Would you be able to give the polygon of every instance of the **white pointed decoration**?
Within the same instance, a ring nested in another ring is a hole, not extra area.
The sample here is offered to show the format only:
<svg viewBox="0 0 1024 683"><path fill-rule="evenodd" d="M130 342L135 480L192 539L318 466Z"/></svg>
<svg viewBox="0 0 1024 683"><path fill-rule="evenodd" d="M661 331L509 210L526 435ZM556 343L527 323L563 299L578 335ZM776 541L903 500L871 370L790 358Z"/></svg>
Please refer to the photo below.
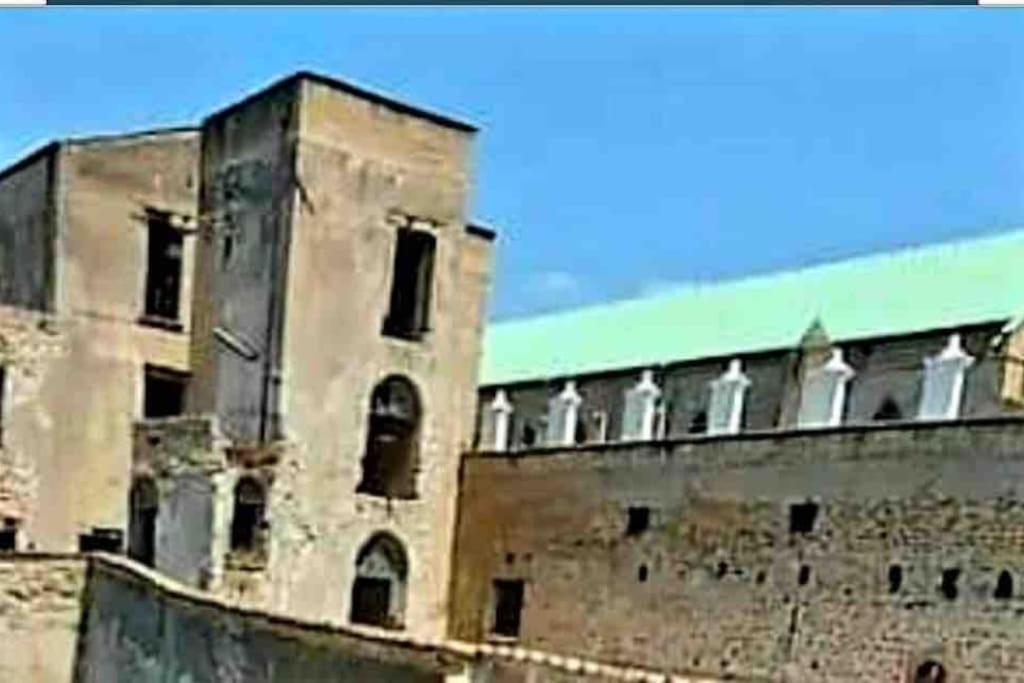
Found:
<svg viewBox="0 0 1024 683"><path fill-rule="evenodd" d="M919 419L932 420L955 419L960 413L966 370L973 364L974 358L967 354L962 347L960 334L950 334L946 347L939 354L925 359L922 396L918 415Z"/></svg>
<svg viewBox="0 0 1024 683"><path fill-rule="evenodd" d="M582 402L582 398L576 390L575 381L567 380L563 389L560 393L549 400L546 439L546 446L561 446L572 445L575 441L575 433L578 417L579 408Z"/></svg>
<svg viewBox="0 0 1024 683"><path fill-rule="evenodd" d="M833 348L829 360L821 366L808 372L805 378L801 393L798 417L798 427L824 427L835 426L841 423L848 382L855 374L852 368L844 361L841 349Z"/></svg>
<svg viewBox="0 0 1024 683"><path fill-rule="evenodd" d="M661 395L661 390L654 381L654 372L648 369L643 371L637 384L625 391L624 406L621 434L621 439L625 441L641 441L653 439L657 413L658 401Z"/></svg>
<svg viewBox="0 0 1024 683"><path fill-rule="evenodd" d="M509 444L510 421L513 411L513 406L509 400L504 389L498 389L493 399L487 407L487 415L488 423L485 429L490 437L490 448L495 451L507 451Z"/></svg>
<svg viewBox="0 0 1024 683"><path fill-rule="evenodd" d="M746 392L751 383L748 377L743 373L740 359L732 359L729 364L728 369L719 377L711 382L711 395L708 416L708 433L713 435L718 434L735 434L740 432L743 407Z"/></svg>

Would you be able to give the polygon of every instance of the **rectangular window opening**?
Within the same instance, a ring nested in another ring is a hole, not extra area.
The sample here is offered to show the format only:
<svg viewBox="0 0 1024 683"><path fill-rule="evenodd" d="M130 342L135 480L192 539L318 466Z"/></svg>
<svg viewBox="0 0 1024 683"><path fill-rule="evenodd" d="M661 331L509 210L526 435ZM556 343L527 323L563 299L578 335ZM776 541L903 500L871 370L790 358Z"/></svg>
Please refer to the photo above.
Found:
<svg viewBox="0 0 1024 683"><path fill-rule="evenodd" d="M492 631L495 635L514 638L519 636L521 624L521 616L524 599L524 580L495 579L493 583L494 593L494 615Z"/></svg>
<svg viewBox="0 0 1024 683"><path fill-rule="evenodd" d="M79 552L104 552L118 554L122 553L123 545L123 533L121 529L95 527L88 533L79 534Z"/></svg>
<svg viewBox="0 0 1024 683"><path fill-rule="evenodd" d="M790 533L799 534L808 534L813 531L819 508L817 504L813 502L807 502L803 503L790 505L790 524L789 522Z"/></svg>
<svg viewBox="0 0 1024 683"><path fill-rule="evenodd" d="M15 552L17 549L17 540L19 529L19 520L12 518L5 518L3 526L0 530L0 552Z"/></svg>
<svg viewBox="0 0 1024 683"><path fill-rule="evenodd" d="M383 327L383 333L388 336L410 339L420 339L429 329L429 318L433 271L433 265L436 243L435 236L427 232L403 228L398 231L394 258L389 308Z"/></svg>
<svg viewBox="0 0 1024 683"><path fill-rule="evenodd" d="M5 419L6 412L5 408L6 388L6 368L4 365L0 365L0 447L4 446L4 439L6 422Z"/></svg>
<svg viewBox="0 0 1024 683"><path fill-rule="evenodd" d="M185 395L189 378L188 373L146 364L144 372L144 399L143 414L144 418L158 418L182 415L185 407Z"/></svg>
<svg viewBox="0 0 1024 683"><path fill-rule="evenodd" d="M167 216L156 212L150 212L148 223L147 265L145 287L144 317L147 321L180 328L179 322L180 294L182 274L183 244L182 233L171 226Z"/></svg>
<svg viewBox="0 0 1024 683"><path fill-rule="evenodd" d="M630 506L627 510L627 521L626 536L637 536L648 530L650 526L651 512L650 508L645 506Z"/></svg>

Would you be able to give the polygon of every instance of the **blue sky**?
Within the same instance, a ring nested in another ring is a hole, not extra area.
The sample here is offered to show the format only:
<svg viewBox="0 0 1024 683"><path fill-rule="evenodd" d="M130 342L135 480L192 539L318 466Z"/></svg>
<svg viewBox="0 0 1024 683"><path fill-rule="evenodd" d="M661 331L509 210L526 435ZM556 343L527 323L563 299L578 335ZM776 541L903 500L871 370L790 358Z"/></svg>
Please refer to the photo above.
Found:
<svg viewBox="0 0 1024 683"><path fill-rule="evenodd" d="M286 73L302 68L322 71L479 124L473 216L500 230L491 316L505 318L656 291L673 283L731 278L910 244L938 241L1024 226L1024 11L962 8L814 8L474 9L92 9L0 10L0 165L50 138L189 123Z"/></svg>

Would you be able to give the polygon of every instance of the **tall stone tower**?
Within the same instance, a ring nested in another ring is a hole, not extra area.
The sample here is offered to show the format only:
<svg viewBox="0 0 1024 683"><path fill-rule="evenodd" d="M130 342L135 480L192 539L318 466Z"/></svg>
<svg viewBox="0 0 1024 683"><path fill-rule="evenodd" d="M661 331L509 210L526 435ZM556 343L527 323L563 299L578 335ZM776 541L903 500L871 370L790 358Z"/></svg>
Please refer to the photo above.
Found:
<svg viewBox="0 0 1024 683"><path fill-rule="evenodd" d="M302 72L209 117L203 124L200 202L189 413L215 415L228 474L213 482L213 548L225 549L227 581L243 572L266 606L306 616L402 628L425 637L444 635L459 459L471 439L477 371L493 234L466 222L473 127L316 75Z"/></svg>

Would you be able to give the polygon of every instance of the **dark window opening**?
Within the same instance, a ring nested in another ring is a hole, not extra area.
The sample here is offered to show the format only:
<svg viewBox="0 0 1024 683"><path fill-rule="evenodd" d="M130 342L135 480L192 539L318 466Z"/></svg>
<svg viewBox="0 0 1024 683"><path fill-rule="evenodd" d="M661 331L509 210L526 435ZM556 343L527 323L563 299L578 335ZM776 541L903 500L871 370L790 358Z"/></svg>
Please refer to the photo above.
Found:
<svg viewBox="0 0 1024 683"><path fill-rule="evenodd" d="M177 322L179 318L179 304L181 283L183 248L182 233L171 226L166 215L150 212L148 228L147 268L145 286L145 303L144 314L146 318L170 322Z"/></svg>
<svg viewBox="0 0 1024 683"><path fill-rule="evenodd" d="M798 577L798 585L802 586L806 586L809 582L811 574L811 568L807 565L801 565L799 570Z"/></svg>
<svg viewBox="0 0 1024 683"><path fill-rule="evenodd" d="M357 556L356 577L353 583L349 616L350 622L388 628L399 629L403 627L404 618L406 585L408 570L406 553L401 543L389 534L377 534L362 547Z"/></svg>
<svg viewBox="0 0 1024 683"><path fill-rule="evenodd" d="M520 441L520 444L525 448L530 448L537 444L537 429L532 425L527 423L523 425Z"/></svg>
<svg viewBox="0 0 1024 683"><path fill-rule="evenodd" d="M1012 598L1013 594L1013 580L1011 575L1008 571L1004 570L1000 572L997 580L997 584L994 593L994 598L1002 600L1008 600Z"/></svg>
<svg viewBox="0 0 1024 683"><path fill-rule="evenodd" d="M385 335L418 340L429 328L429 316L434 257L436 240L432 234L403 228L398 231L394 258L389 310L384 322L383 331Z"/></svg>
<svg viewBox="0 0 1024 683"><path fill-rule="evenodd" d="M626 536L636 536L641 534L647 530L650 525L651 511L649 507L643 506L630 506L627 510L627 521Z"/></svg>
<svg viewBox="0 0 1024 683"><path fill-rule="evenodd" d="M648 578L649 572L648 566L645 564L641 564L638 570L638 582L642 583L646 582Z"/></svg>
<svg viewBox="0 0 1024 683"><path fill-rule="evenodd" d="M94 527L90 533L79 534L79 552L104 552L118 554L122 553L123 543L123 533L121 529L107 528L100 528Z"/></svg>
<svg viewBox="0 0 1024 683"><path fill-rule="evenodd" d="M390 604L391 582L386 579L367 577L356 577L354 585L350 617L350 622L370 625L385 626L388 622Z"/></svg>
<svg viewBox="0 0 1024 683"><path fill-rule="evenodd" d="M393 499L415 499L417 494L415 484L418 462L417 444L421 413L419 397L412 383L403 377L393 376L383 381L372 391L366 449L362 462L362 477L356 492Z"/></svg>
<svg viewBox="0 0 1024 683"><path fill-rule="evenodd" d="M914 683L945 683L947 679L946 672L943 666L937 662L929 660L919 666L915 673L914 679Z"/></svg>
<svg viewBox="0 0 1024 683"><path fill-rule="evenodd" d="M940 591L947 600L955 600L958 595L958 589L957 584L960 574L960 569L947 569L942 572L942 578L940 587Z"/></svg>
<svg viewBox="0 0 1024 683"><path fill-rule="evenodd" d="M903 418L902 412L899 406L891 397L887 397L882 403L876 412L873 417L873 421L897 421Z"/></svg>
<svg viewBox="0 0 1024 683"><path fill-rule="evenodd" d="M256 561L263 560L266 505L266 491L264 485L254 477L246 476L240 479L235 486L230 541L230 549L233 554L247 556Z"/></svg>
<svg viewBox="0 0 1024 683"><path fill-rule="evenodd" d="M706 411L701 411L692 417L688 432L691 434L703 434L707 432L708 424L708 417Z"/></svg>
<svg viewBox="0 0 1024 683"><path fill-rule="evenodd" d="M520 580L499 580L493 582L495 600L494 605L494 617L492 627L492 634L509 637L519 637L521 622L521 615L524 599L524 582Z"/></svg>
<svg viewBox="0 0 1024 683"><path fill-rule="evenodd" d="M6 382L6 367L0 364L0 446L4 444L5 410Z"/></svg>
<svg viewBox="0 0 1024 683"><path fill-rule="evenodd" d="M901 565L890 565L888 572L889 593L894 594L898 592L902 586L903 572Z"/></svg>
<svg viewBox="0 0 1024 683"><path fill-rule="evenodd" d="M790 521L789 525L790 533L808 534L812 532L814 527L819 508L818 504L811 502L795 504L790 506Z"/></svg>
<svg viewBox="0 0 1024 683"><path fill-rule="evenodd" d="M147 364L144 369L144 396L143 417L148 418L159 418L183 415L185 406L185 397L189 376L184 373L167 368L163 368Z"/></svg>
<svg viewBox="0 0 1024 683"><path fill-rule="evenodd" d="M0 552L13 552L17 550L17 540L19 529L19 520L12 518L6 518L3 525L0 529Z"/></svg>
<svg viewBox="0 0 1024 683"><path fill-rule="evenodd" d="M129 523L128 556L143 564L151 567L155 566L156 544L156 523L159 505L157 486L151 478L142 477L133 481L129 494L130 516Z"/></svg>
<svg viewBox="0 0 1024 683"><path fill-rule="evenodd" d="M577 419L574 430L574 443L578 445L586 443L590 440L588 427L583 419Z"/></svg>

